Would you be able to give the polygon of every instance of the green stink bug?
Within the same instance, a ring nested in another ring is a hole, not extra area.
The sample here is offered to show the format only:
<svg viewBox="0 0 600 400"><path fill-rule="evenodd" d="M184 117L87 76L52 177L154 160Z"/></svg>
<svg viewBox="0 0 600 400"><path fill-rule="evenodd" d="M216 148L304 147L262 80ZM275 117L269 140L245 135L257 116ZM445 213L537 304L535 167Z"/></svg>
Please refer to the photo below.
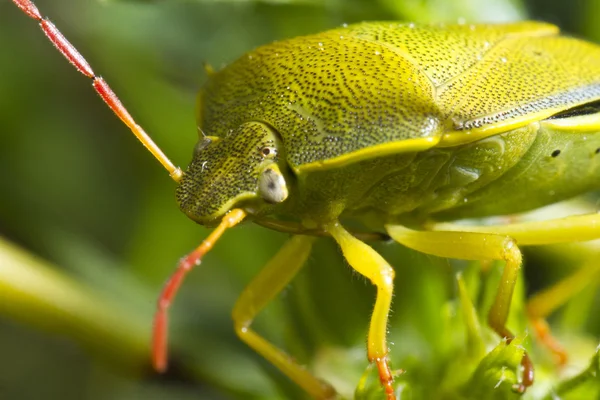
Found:
<svg viewBox="0 0 600 400"><path fill-rule="evenodd" d="M226 229L246 218L282 231L296 234L242 296L234 312L237 333L247 342L317 398L331 397L334 390L308 374L248 328L257 311L289 281L308 255L312 241L307 235L334 236L352 267L371 279L379 291L369 334L369 359L377 365L389 398L393 398L392 375L387 363L386 322L391 300L393 270L378 254L339 225L338 219L356 219L377 233L385 230L395 241L427 253L455 258L507 260L506 276L490 315L491 326L504 337L513 337L504 327L520 258L515 240L521 245L598 237L595 217L573 218L558 223L482 228L482 232L453 233L454 226L436 224L440 221L516 212L537 207L594 188L598 177L597 150L598 49L583 42L559 37L552 26L530 23L500 26L420 26L389 24L364 24L262 47L212 76L201 95L200 124L202 136L186 175L177 170L132 120L106 85L27 0L14 2L40 23L48 35L80 70L94 80L94 86L180 183L177 197L184 212L199 223L210 225L222 222L213 235L183 262L164 290L155 326L155 363L160 370L166 363L166 309L184 275ZM526 358L524 387L531 382L531 368ZM530 191L514 193L510 187L527 184ZM576 163L565 168L566 153Z"/></svg>

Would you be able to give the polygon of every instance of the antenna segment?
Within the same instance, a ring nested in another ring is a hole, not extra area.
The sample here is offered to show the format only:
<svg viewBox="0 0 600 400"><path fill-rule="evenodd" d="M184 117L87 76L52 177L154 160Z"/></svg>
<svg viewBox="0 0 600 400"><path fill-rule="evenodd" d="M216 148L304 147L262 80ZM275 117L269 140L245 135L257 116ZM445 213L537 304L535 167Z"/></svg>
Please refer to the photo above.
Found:
<svg viewBox="0 0 600 400"><path fill-rule="evenodd" d="M12 0L18 7L30 17L36 20L39 24L43 32L52 43L69 61L79 72L92 80L92 85L96 91L108 106L121 120L162 165L168 171L171 178L177 182L181 180L183 173L181 169L175 166L150 137L135 121L123 105L114 92L103 78L95 74L90 65L78 51L50 21L46 18L42 17L38 9L31 0Z"/></svg>

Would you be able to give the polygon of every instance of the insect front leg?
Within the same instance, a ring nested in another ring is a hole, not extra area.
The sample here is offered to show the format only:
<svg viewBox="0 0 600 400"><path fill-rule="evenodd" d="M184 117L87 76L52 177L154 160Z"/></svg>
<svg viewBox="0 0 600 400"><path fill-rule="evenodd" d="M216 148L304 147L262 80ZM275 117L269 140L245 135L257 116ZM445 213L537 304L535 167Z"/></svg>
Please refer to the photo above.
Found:
<svg viewBox="0 0 600 400"><path fill-rule="evenodd" d="M369 279L377 288L377 296L371 319L367 342L368 357L369 361L377 365L380 379L386 393L387 400L396 400L393 385L393 375L388 363L387 357L389 350L387 344L387 324L390 311L393 292L393 282L395 274L393 269L375 250L352 235L337 222L325 226L326 230L333 236L341 248L344 256L353 269Z"/></svg>
<svg viewBox="0 0 600 400"><path fill-rule="evenodd" d="M417 251L441 257L471 260L500 260L506 262L496 296L488 315L488 323L493 330L510 342L516 336L506 328L512 297L522 260L521 253L514 239L506 235L474 232L415 231L401 226L387 224L386 229L388 233L395 241ZM533 384L534 370L529 354L524 353L522 361L523 371L521 382L513 388L520 393Z"/></svg>
<svg viewBox="0 0 600 400"><path fill-rule="evenodd" d="M296 363L293 359L260 336L250 327L255 317L293 278L304 264L310 253L314 237L297 235L292 237L269 262L244 290L237 301L232 314L235 330L239 337L254 350L278 368L293 381L316 399L333 399L336 395L335 389L317 378L304 368Z"/></svg>
<svg viewBox="0 0 600 400"><path fill-rule="evenodd" d="M185 257L181 259L179 264L174 272L164 285L163 290L159 298L155 315L153 327L152 350L152 360L154 368L159 372L163 372L167 369L168 353L168 342L167 338L168 328L168 311L186 275L196 266L200 264L204 255L213 248L214 244L218 241L225 231L237 225L245 218L246 214L242 209L233 209L230 213L226 214L215 230L193 251Z"/></svg>

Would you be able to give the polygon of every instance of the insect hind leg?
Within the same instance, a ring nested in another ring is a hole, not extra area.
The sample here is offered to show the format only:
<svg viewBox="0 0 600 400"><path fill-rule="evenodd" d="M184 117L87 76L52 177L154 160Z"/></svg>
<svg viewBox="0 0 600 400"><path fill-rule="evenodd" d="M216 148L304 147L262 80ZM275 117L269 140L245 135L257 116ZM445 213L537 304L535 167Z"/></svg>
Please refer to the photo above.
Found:
<svg viewBox="0 0 600 400"><path fill-rule="evenodd" d="M556 340L552 334L546 319L553 311L564 304L583 290L593 284L600 284L600 266L595 258L583 262L575 272L547 288L538 292L531 296L526 305L528 316L539 340L553 353L559 365L566 365L568 358L567 352L557 339Z"/></svg>
<svg viewBox="0 0 600 400"><path fill-rule="evenodd" d="M591 213L550 220L518 222L501 225L469 226L446 223L434 224L429 228L438 231L463 231L502 235L507 235L515 239L520 246L535 245L548 245L586 241L600 238L600 213ZM559 364L564 364L567 360L566 352L557 340L553 337L545 320L550 313L563 304L591 283L598 282L600 274L600 265L593 259L584 262L576 272L551 287L532 296L527 303L527 313L537 336L540 340L556 357Z"/></svg>

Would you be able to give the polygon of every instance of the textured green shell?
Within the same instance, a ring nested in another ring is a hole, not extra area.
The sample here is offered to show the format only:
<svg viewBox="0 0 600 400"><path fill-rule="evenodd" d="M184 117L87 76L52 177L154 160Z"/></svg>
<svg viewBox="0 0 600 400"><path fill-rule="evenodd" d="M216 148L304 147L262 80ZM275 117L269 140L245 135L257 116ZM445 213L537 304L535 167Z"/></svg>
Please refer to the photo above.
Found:
<svg viewBox="0 0 600 400"><path fill-rule="evenodd" d="M600 51L598 46L574 38L559 36L557 28L548 24L529 22L501 25L420 25L380 22L369 22L275 43L258 48L211 76L200 95L199 126L206 135L224 137L245 122L258 121L271 125L282 136L289 165L298 172L321 166L345 164L382 154L378 149L393 148L393 152L416 151L436 145L447 146L466 143L522 126L584 103L600 99Z"/></svg>

